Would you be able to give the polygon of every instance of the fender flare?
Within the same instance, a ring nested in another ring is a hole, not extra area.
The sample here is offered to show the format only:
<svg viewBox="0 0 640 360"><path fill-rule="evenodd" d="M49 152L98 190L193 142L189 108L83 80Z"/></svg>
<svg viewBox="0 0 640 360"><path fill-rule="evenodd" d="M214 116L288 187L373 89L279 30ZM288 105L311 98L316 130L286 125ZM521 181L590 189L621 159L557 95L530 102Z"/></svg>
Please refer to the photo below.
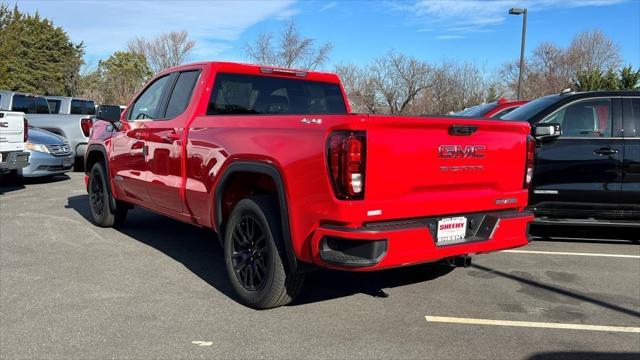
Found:
<svg viewBox="0 0 640 360"><path fill-rule="evenodd" d="M104 159L105 169L107 177L107 190L109 194L110 203L111 207L111 212L114 213L117 206L117 202L113 195L111 187L111 181L108 157L107 152L104 146L100 144L90 144L87 148L85 153L84 160L84 165L85 173L89 174L91 170L87 168L87 160L92 152L98 152L102 153Z"/></svg>
<svg viewBox="0 0 640 360"><path fill-rule="evenodd" d="M283 236L284 248L289 268L292 272L298 271L298 261L293 248L286 196L286 192L282 175L278 169L272 164L259 161L246 161L235 161L228 166L222 175L214 191L215 211L215 224L219 232L223 231L222 216L222 191L227 184L232 174L239 172L253 172L263 174L271 177L276 185L278 202ZM222 244L224 234L219 234L219 238Z"/></svg>

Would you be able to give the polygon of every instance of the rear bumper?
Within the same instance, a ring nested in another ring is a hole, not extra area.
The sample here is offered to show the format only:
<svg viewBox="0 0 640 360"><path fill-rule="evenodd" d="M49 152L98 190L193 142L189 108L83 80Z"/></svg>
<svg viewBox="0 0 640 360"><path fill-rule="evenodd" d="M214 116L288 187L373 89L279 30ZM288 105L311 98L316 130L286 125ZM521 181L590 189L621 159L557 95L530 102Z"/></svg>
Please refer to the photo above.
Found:
<svg viewBox="0 0 640 360"><path fill-rule="evenodd" d="M22 151L14 151L16 152L3 153L2 161L0 163L0 172L6 172L12 170L21 169L28 166L30 153Z"/></svg>
<svg viewBox="0 0 640 360"><path fill-rule="evenodd" d="M469 232L464 241L456 244L436 245L435 236L435 229L431 224L437 224L438 218L426 218L367 225L359 228L350 228L326 225L319 228L312 237L312 254L314 263L321 267L358 271L370 271L436 261L460 255L472 255L519 247L529 243L528 228L534 218L531 212L503 211L490 213L469 215L483 219L482 224L491 227L483 231L479 229L474 235Z"/></svg>

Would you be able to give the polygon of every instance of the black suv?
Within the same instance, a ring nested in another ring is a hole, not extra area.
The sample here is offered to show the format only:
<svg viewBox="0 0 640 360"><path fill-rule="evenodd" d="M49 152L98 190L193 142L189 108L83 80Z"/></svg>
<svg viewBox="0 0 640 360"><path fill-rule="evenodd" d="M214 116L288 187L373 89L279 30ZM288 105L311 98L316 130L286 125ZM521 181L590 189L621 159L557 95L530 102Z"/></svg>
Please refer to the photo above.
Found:
<svg viewBox="0 0 640 360"><path fill-rule="evenodd" d="M574 223L588 225L610 224L640 229L640 91L612 91L608 92L563 93L543 97L528 103L501 118L507 120L526 120L531 124L533 136L537 142L535 170L530 196L530 209L536 214L538 223L549 224Z"/></svg>

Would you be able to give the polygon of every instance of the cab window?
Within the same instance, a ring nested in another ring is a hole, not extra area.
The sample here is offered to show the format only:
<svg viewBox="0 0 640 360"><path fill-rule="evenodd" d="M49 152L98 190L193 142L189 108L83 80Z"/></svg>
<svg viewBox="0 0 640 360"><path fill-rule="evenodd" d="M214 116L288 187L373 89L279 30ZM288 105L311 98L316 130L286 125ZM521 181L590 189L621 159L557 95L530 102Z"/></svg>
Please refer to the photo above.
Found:
<svg viewBox="0 0 640 360"><path fill-rule="evenodd" d="M607 98L601 99L592 99L584 100L572 103L560 109L543 119L540 123L555 123L560 124L562 131L561 137L611 137L612 131L612 112L611 99Z"/></svg>
<svg viewBox="0 0 640 360"><path fill-rule="evenodd" d="M640 137L640 98L634 98L630 99L625 99L624 106L624 137Z"/></svg>
<svg viewBox="0 0 640 360"><path fill-rule="evenodd" d="M138 98L132 107L132 109L127 118L128 120L151 119L155 119L161 116L162 109L161 108L162 97L169 78L168 75L158 79L148 87L144 91Z"/></svg>

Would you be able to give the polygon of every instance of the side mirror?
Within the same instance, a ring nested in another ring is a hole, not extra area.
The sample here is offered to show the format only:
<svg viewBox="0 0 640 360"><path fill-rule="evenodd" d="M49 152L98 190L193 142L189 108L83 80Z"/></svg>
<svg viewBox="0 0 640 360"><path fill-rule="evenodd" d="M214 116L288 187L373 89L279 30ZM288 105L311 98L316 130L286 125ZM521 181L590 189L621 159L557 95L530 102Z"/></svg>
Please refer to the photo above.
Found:
<svg viewBox="0 0 640 360"><path fill-rule="evenodd" d="M556 138L561 135L561 128L560 124L552 123L546 123L544 124L537 124L533 126L533 137L539 140L545 139Z"/></svg>
<svg viewBox="0 0 640 360"><path fill-rule="evenodd" d="M96 117L97 120L102 120L107 121L112 123L116 123L120 121L121 113L121 108L117 105L100 105L97 110Z"/></svg>

